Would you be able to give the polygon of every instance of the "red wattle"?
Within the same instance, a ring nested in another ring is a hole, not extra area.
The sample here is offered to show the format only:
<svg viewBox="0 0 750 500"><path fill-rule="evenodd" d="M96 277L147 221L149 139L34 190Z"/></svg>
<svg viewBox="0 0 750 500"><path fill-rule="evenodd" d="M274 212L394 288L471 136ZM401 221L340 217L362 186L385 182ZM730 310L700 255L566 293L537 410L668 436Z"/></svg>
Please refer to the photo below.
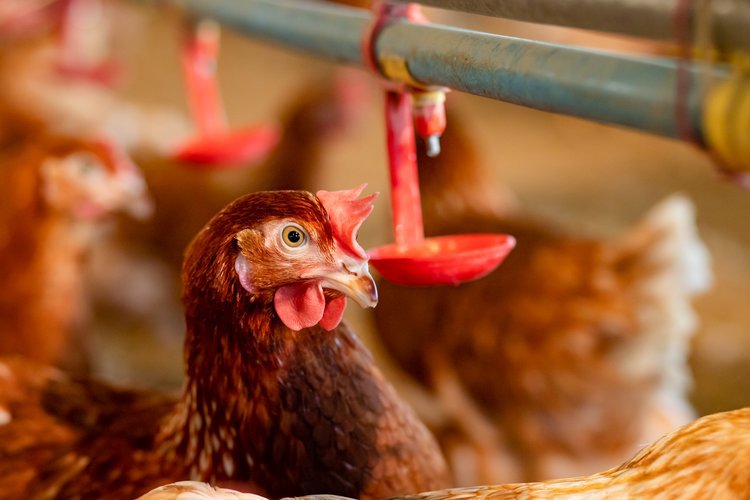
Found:
<svg viewBox="0 0 750 500"><path fill-rule="evenodd" d="M279 288L274 295L274 303L276 311L283 323L289 328L296 331L311 327L319 323L325 313L325 299L322 288L319 282L305 282Z"/></svg>
<svg viewBox="0 0 750 500"><path fill-rule="evenodd" d="M279 317L288 328L297 331L320 324L321 327L329 331L338 326L342 319L347 302L346 297L342 296L326 302L321 284L317 281L311 281L282 287L277 290L274 296L274 306Z"/></svg>
<svg viewBox="0 0 750 500"><path fill-rule="evenodd" d="M345 296L341 296L331 300L326 304L324 314L319 323L321 327L328 331L332 330L338 326L342 320L346 306L347 300Z"/></svg>

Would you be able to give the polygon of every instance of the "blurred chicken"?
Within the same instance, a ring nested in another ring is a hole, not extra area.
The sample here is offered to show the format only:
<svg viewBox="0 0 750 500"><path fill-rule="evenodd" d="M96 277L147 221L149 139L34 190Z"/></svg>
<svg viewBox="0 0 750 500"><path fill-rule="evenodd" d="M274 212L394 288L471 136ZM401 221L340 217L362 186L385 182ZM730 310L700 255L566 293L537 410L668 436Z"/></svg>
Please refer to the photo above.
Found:
<svg viewBox="0 0 750 500"><path fill-rule="evenodd" d="M661 499L694 498L735 499L746 498L750 487L750 407L739 410L706 416L671 433L643 449L633 458L620 466L591 476L532 483L522 483L460 488L394 497L403 500L442 500L484 498L513 499L575 499L638 498ZM138 500L198 500L212 498L243 498L249 500L260 500L257 496L242 494L236 491L215 489L203 483L185 481L160 487ZM309 500L331 500L344 498L327 495L311 495L302 498Z"/></svg>
<svg viewBox="0 0 750 500"><path fill-rule="evenodd" d="M512 233L519 243L500 269L486 278L454 288L405 288L381 281L382 299L374 314L382 341L397 362L436 397L443 416L437 419L433 408L420 414L429 419L460 484L546 479L592 473L620 462L646 443L694 418L685 396L690 378L686 362L690 336L697 324L689 298L709 285L708 254L696 234L692 204L682 197L672 197L655 208L635 227L620 237L603 239L578 236L513 213L511 197L493 190L459 116L450 116L441 155L431 160L420 151L419 164L426 233L430 235L483 232Z"/></svg>
<svg viewBox="0 0 750 500"><path fill-rule="evenodd" d="M357 126L367 100L366 76L350 69L338 69L333 78L328 78L310 84L291 100L282 111L280 118L283 125L284 134L281 142L264 167L261 184L271 189L317 189L320 183L319 176L323 170L326 150L334 143L350 135L352 130Z"/></svg>
<svg viewBox="0 0 750 500"><path fill-rule="evenodd" d="M549 498L572 499L631 498L672 499L687 498L739 499L748 497L750 490L750 407L706 416L669 434L641 451L631 460L618 467L591 476L534 483L474 487L395 497L404 500L438 500L484 498L511 499L515 498L536 499Z"/></svg>
<svg viewBox="0 0 750 500"><path fill-rule="evenodd" d="M14 166L4 169L5 187L13 192L0 206L13 222L8 231L18 232L27 221L29 249L20 250L17 243L2 243L3 274L13 275L14 287L2 295L3 307L1 352L20 352L46 363L61 364L72 371L88 370L90 364L85 352L94 350L87 337L75 335L84 318L89 321L91 282L84 272L94 249L106 244L111 238L96 238L103 228L111 229L111 213L125 210L143 215L149 211L144 182L122 149L153 150L163 148L170 138L180 134L179 118L169 112L144 110L122 100L111 90L80 79L72 80L55 71L55 42L51 36L62 2L29 2L8 5L8 10L0 9L0 21L16 24L15 15L26 13L30 20L8 37L0 34L0 162ZM130 282L115 264L106 271L119 279L119 286Z"/></svg>
<svg viewBox="0 0 750 500"><path fill-rule="evenodd" d="M51 135L46 133L42 125L25 116L10 116L5 112L0 127L0 181L4 191L0 199L0 280L3 284L0 294L0 354L21 354L43 363L60 364L80 358L75 355L68 359L70 344L85 304L82 270L87 251L97 242L102 224L112 212L127 211L138 218L149 214L150 203L142 176L124 153L108 142Z"/></svg>
<svg viewBox="0 0 750 500"><path fill-rule="evenodd" d="M134 498L161 484L188 479L235 485L276 497L324 492L369 498L447 487L448 471L434 439L386 381L352 331L340 324L348 296L364 307L374 306L378 296L367 266L367 256L354 238L359 227L372 209L373 196L358 199L363 187L351 191L309 193L300 191L258 192L236 200L210 220L188 248L183 269L183 299L187 327L185 353L187 381L181 398L116 389L97 382L72 380L60 372L22 359L3 359L0 363L0 457L0 491L13 498Z"/></svg>

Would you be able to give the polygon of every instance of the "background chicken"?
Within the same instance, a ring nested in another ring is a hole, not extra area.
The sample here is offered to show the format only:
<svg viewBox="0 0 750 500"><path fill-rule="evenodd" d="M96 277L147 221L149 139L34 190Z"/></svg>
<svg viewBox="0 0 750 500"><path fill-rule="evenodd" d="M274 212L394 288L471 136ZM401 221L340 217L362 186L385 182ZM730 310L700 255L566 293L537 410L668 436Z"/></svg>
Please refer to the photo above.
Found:
<svg viewBox="0 0 750 500"><path fill-rule="evenodd" d="M90 281L84 272L94 247L106 244L110 238L101 238L99 233L112 229L112 213L125 210L135 214L139 224L150 209L143 180L126 154L125 149L151 151L163 148L170 138L180 134L180 119L173 113L137 107L118 96L114 90L85 80L65 77L57 71L56 42L47 18L44 23L30 25L11 36L0 35L0 161L6 166L1 174L6 182L0 208L8 219L8 238L2 242L1 272L13 285L2 292L3 314L0 318L0 352L22 353L44 363L61 363L69 369L86 370L89 365L88 353L98 350L85 338L74 334L90 316ZM12 4L0 16L22 12L37 14L55 14L64 2ZM120 278L119 286L129 282L112 267L108 272Z"/></svg>
<svg viewBox="0 0 750 500"><path fill-rule="evenodd" d="M707 253L695 233L692 205L679 196L665 201L625 235L607 239L583 238L509 211L510 197L494 192L457 116L450 116L442 154L434 160L420 154L419 163L426 233L430 235L481 232L512 233L519 244L498 271L481 280L454 288L405 288L381 281L382 299L374 314L382 341L401 367L436 394L448 419L435 422L435 430L461 484L551 478L591 473L622 461L641 446L693 417L684 395L690 379L685 358L696 320L688 299L708 284Z"/></svg>
<svg viewBox="0 0 750 500"><path fill-rule="evenodd" d="M366 75L344 68L336 71L333 77L328 77L309 83L283 107L280 113L280 118L284 132L281 142L263 168L263 172L258 183L268 189L319 189L321 182L320 176L325 172L328 158L326 154L332 144L351 137L354 130L361 125L363 108L369 104L368 99L371 95L367 86Z"/></svg>
<svg viewBox="0 0 750 500"><path fill-rule="evenodd" d="M120 390L92 382L71 380L60 372L20 359L4 359L0 365L0 406L5 424L0 426L0 490L12 497L135 497L159 485L188 478L219 483L241 484L273 496L328 492L358 497L383 496L448 486L447 469L432 436L386 382L355 335L340 323L348 295L363 306L374 306L378 296L367 268L366 255L355 239L356 230L371 211L373 196L357 200L362 188L350 191L309 193L292 191L254 193L235 201L210 220L188 249L183 270L186 329L185 354L187 379L183 396L176 400L159 395Z"/></svg>
<svg viewBox="0 0 750 500"><path fill-rule="evenodd" d="M42 124L25 115L14 115L7 110L0 117L0 178L4 193L0 198L0 280L4 283L0 295L0 354L22 354L40 362L57 364L82 358L73 354L69 359L67 349L85 308L82 268L87 251L98 241L106 216L118 211L127 211L140 218L150 213L150 203L142 177L124 153L106 141L50 135Z"/></svg>

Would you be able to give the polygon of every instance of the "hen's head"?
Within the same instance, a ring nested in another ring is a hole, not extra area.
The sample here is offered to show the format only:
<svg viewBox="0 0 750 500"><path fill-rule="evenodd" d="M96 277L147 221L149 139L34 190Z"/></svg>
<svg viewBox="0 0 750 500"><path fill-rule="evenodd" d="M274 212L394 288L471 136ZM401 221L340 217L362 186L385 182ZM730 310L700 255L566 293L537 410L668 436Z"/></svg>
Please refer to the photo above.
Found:
<svg viewBox="0 0 750 500"><path fill-rule="evenodd" d="M289 329L298 330L319 325L328 330L335 328L342 318L348 296L364 307L374 307L377 302L377 290L368 268L368 257L356 240L357 230L372 210L373 195L358 199L365 185L352 190L335 192L319 191L316 195L303 191L273 191L253 193L235 201L214 217L198 235L188 250L185 261L184 274L186 305L196 300L205 303L232 301L242 304L258 303L272 306L277 315Z"/></svg>
<svg viewBox="0 0 750 500"><path fill-rule="evenodd" d="M59 211L66 213L77 219L88 220L97 219L104 215L122 210L137 218L147 217L151 211L151 203L144 180L136 166L131 162L126 153L111 143L103 140L85 140L69 138L55 138L43 145L44 157L40 166L43 197L48 206Z"/></svg>

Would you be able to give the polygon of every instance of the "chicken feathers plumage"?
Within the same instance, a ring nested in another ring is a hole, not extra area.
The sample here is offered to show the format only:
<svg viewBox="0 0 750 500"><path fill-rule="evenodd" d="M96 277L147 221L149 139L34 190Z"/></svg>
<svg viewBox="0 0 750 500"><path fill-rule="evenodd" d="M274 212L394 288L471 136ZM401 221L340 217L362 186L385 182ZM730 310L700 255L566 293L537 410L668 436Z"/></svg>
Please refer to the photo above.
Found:
<svg viewBox="0 0 750 500"><path fill-rule="evenodd" d="M5 421L0 426L0 454L3 458L0 490L15 497L73 498L78 497L134 498L163 483L188 479L235 485L276 497L326 492L361 497L377 497L447 486L449 475L434 438L384 379L366 349L345 325L314 326L297 331L288 328L278 313L277 290L305 283L310 294L290 306L305 311L321 300L323 309L347 295L368 306L375 302L375 289L364 259L355 260L356 249L341 244L350 237L370 210L360 211L360 223L333 223L328 208L337 203L370 203L355 199L362 189L321 195L290 191L256 193L237 200L214 217L197 236L187 251L183 273L187 334L185 342L187 381L181 398L116 389L103 384L71 379L58 371L23 360L3 359L0 365L0 408ZM294 247L299 238L290 236L289 226L304 235L305 246Z"/></svg>

